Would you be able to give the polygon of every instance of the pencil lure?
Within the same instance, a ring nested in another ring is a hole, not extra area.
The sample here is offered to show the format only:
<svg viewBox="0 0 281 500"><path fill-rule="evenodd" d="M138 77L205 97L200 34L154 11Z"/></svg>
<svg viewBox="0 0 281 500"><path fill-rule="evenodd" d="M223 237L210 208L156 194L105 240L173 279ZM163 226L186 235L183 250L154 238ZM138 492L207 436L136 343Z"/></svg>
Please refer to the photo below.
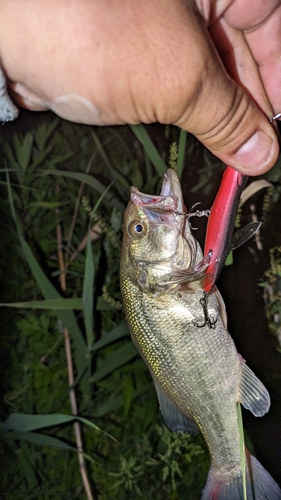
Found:
<svg viewBox="0 0 281 500"><path fill-rule="evenodd" d="M205 257L209 256L210 263L206 271L207 278L204 285L205 292L210 292L218 277L223 267L229 252L239 247L250 239L257 231L261 227L261 222L252 222L240 229L233 235L234 226L240 197L247 181L248 177L228 166L224 172L220 186L209 215L206 234L204 253Z"/></svg>

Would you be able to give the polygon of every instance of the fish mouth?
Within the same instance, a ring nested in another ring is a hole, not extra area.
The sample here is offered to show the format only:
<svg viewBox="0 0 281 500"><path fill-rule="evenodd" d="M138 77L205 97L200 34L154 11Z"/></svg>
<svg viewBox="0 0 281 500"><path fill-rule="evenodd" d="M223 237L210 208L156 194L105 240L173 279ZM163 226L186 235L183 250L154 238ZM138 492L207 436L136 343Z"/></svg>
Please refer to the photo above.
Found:
<svg viewBox="0 0 281 500"><path fill-rule="evenodd" d="M172 169L168 169L164 176L160 195L150 195L139 192L137 188L131 186L131 201L146 212L149 216L156 213L165 215L174 214L178 214L182 215L185 209L181 187L176 172Z"/></svg>

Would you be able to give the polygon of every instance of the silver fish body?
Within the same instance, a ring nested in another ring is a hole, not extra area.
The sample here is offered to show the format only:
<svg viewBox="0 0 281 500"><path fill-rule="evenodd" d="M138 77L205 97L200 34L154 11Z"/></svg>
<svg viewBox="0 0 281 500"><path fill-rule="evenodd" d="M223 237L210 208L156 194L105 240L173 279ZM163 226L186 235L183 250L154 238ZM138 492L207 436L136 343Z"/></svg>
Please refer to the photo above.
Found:
<svg viewBox="0 0 281 500"><path fill-rule="evenodd" d="M135 188L131 188L131 199L124 215L124 230L120 271L121 288L125 313L133 339L142 357L148 366L154 381L162 414L167 425L172 431L196 433L199 428L205 439L211 455L211 467L201 500L243 500L242 478L237 411L237 403L240 402L257 416L261 416L269 410L270 400L267 390L247 366L242 357L238 354L233 341L227 330L225 306L215 286L205 298L201 279L209 262L204 261L200 246L191 233L187 218L180 184L175 171L169 169L165 175L160 196L152 196L141 193ZM276 483L255 458L248 454L247 477L248 500L281 500L281 491Z"/></svg>

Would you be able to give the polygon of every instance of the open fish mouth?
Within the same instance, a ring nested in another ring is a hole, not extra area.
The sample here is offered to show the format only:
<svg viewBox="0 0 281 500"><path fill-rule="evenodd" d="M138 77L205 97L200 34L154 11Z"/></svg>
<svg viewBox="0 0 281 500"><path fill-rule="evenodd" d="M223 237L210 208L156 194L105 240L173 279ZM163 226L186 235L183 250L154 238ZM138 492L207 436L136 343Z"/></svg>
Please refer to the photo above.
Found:
<svg viewBox="0 0 281 500"><path fill-rule="evenodd" d="M164 176L160 195L156 196L139 192L137 188L131 186L131 201L145 211L145 212L149 217L152 212L166 215L173 214L177 215L177 213L182 214L185 210L181 187L176 173L173 169L168 169Z"/></svg>

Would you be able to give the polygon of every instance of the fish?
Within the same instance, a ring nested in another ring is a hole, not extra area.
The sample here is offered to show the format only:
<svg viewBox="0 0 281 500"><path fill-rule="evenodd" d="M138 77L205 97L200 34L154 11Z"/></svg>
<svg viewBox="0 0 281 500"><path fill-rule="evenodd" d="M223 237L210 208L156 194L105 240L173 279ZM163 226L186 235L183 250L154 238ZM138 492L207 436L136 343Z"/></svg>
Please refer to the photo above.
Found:
<svg viewBox="0 0 281 500"><path fill-rule="evenodd" d="M201 247L193 235L189 224L180 183L177 174L172 168L165 173L160 195L150 195L139 192L136 187L131 187L131 196L124 215L123 236L120 265L120 283L125 315L132 338L153 379L162 415L167 427L174 432L202 433L210 453L211 464L201 500L243 500L243 492L237 407L239 402L256 416L263 416L270 408L270 396L262 383L251 370L237 350L227 328L227 316L223 300L215 285L207 295L204 291L204 276L210 260L204 258ZM258 461L246 450L246 476L247 500L281 500L281 490L274 480Z"/></svg>

